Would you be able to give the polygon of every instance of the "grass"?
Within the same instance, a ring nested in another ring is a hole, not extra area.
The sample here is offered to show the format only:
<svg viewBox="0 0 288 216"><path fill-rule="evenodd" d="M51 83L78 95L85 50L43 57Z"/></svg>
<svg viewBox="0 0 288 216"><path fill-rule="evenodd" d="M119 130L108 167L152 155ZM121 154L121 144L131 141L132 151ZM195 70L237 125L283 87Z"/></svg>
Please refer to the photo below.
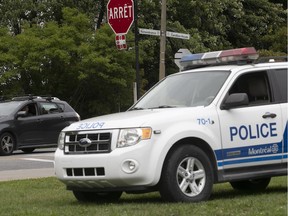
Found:
<svg viewBox="0 0 288 216"><path fill-rule="evenodd" d="M15 216L73 216L71 215L100 216L174 216L190 215L197 216L207 215L218 216L232 215L242 216L256 216L260 215L287 216L287 176L283 177L276 177L272 179L268 187L264 192L258 193L245 193L233 190L229 183L220 184L214 185L212 196L209 201L198 203L166 203L161 200L159 193L151 193L134 195L130 194L123 194L119 202L102 204L92 203L80 203L76 200L71 192L65 189L65 185L60 182L54 177L39 179L0 182L0 215Z"/></svg>

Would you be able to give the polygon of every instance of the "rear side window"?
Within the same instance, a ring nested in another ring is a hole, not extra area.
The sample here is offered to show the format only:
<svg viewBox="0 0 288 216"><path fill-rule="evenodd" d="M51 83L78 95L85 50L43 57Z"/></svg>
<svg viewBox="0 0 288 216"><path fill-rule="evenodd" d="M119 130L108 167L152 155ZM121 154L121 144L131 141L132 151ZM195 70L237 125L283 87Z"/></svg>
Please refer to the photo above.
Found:
<svg viewBox="0 0 288 216"><path fill-rule="evenodd" d="M40 102L40 108L42 116L44 114L50 114L57 113L61 112L61 111L57 105L57 104L49 102Z"/></svg>
<svg viewBox="0 0 288 216"><path fill-rule="evenodd" d="M283 69L281 69L271 70L269 73L270 77L272 81L273 85L272 84L274 95L274 99L276 103L287 103L287 96L288 98L287 91L288 91L287 86L287 80L288 78L287 73L287 68Z"/></svg>
<svg viewBox="0 0 288 216"><path fill-rule="evenodd" d="M65 108L65 105L60 103L58 103L58 105L60 109L61 112L64 112Z"/></svg>

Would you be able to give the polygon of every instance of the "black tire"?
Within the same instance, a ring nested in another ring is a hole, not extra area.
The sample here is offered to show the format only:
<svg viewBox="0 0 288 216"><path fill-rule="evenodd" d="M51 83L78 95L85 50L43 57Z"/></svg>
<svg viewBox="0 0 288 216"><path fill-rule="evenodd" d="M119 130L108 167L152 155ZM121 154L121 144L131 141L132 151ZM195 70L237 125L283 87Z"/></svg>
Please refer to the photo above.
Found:
<svg viewBox="0 0 288 216"><path fill-rule="evenodd" d="M208 157L204 152L204 151L197 147L192 145L185 145L180 147L179 147L167 156L162 172L159 188L160 193L162 198L166 201L173 202L196 202L208 200L211 194L214 181L213 171L211 163Z"/></svg>
<svg viewBox="0 0 288 216"><path fill-rule="evenodd" d="M31 153L36 149L34 148L23 148L25 149L20 149L25 153Z"/></svg>
<svg viewBox="0 0 288 216"><path fill-rule="evenodd" d="M11 134L7 132L6 132L2 134L1 133L0 140L0 155L5 156L10 155L12 154L14 150L16 145L16 141L12 134Z"/></svg>
<svg viewBox="0 0 288 216"><path fill-rule="evenodd" d="M230 182L231 186L236 190L245 191L262 191L266 189L270 182L271 178L264 178L262 179L255 179L240 181Z"/></svg>
<svg viewBox="0 0 288 216"><path fill-rule="evenodd" d="M122 192L121 191L113 192L101 192L103 193L95 192L77 191L73 191L73 193L76 199L81 202L115 202L119 200L122 194Z"/></svg>

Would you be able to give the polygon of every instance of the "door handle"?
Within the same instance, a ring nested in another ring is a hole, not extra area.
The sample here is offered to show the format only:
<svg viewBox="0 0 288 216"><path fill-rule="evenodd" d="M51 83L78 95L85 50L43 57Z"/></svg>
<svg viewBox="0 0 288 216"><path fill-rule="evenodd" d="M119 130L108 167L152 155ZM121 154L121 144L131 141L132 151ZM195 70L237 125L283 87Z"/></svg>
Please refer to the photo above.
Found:
<svg viewBox="0 0 288 216"><path fill-rule="evenodd" d="M268 112L266 113L261 117L265 119L268 118L275 118L277 115L274 113L270 113Z"/></svg>

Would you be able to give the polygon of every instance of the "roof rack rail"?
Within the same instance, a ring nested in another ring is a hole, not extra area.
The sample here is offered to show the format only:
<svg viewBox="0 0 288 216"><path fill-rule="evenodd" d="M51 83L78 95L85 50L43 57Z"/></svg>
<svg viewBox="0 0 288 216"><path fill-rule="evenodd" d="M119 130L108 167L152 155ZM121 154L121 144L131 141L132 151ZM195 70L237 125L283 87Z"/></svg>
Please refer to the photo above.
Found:
<svg viewBox="0 0 288 216"><path fill-rule="evenodd" d="M261 57L254 62L257 63L265 63L280 62L288 62L288 57L286 56L271 56L269 57Z"/></svg>
<svg viewBox="0 0 288 216"><path fill-rule="evenodd" d="M51 96L41 96L42 99L46 99L48 101L57 100L61 100L59 98Z"/></svg>
<svg viewBox="0 0 288 216"><path fill-rule="evenodd" d="M49 101L56 100L60 100L59 98L50 96L35 96L31 94L23 96L21 96L14 97L10 100L15 101L21 101L30 100L39 99L43 99ZM1 98L0 100L1 102Z"/></svg>
<svg viewBox="0 0 288 216"><path fill-rule="evenodd" d="M10 100L15 101L19 101L30 100L37 99L41 99L41 97L39 96L34 96L30 94L26 96L22 96L14 97Z"/></svg>

